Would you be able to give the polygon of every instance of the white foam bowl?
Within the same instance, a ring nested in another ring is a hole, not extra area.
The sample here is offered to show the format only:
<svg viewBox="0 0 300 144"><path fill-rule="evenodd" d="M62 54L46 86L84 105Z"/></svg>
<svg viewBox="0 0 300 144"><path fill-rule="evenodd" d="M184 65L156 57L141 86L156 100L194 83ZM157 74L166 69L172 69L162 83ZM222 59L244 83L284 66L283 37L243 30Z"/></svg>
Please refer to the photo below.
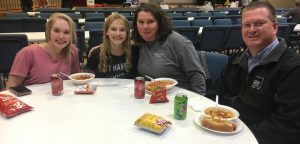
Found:
<svg viewBox="0 0 300 144"><path fill-rule="evenodd" d="M147 85L153 82L158 81L164 81L164 80L168 81L172 81L174 83L171 85L167 85L166 88L167 92L168 91L174 88L178 83L178 81L174 79L170 78L157 78L153 80L153 81L145 83L147 84Z"/></svg>
<svg viewBox="0 0 300 144"><path fill-rule="evenodd" d="M204 112L208 109L214 108L212 109L218 109L222 110L229 111L232 113L233 113L233 117L229 118L219 118L225 120L230 120L228 121L233 120L234 120L238 118L239 116L239 112L233 108L232 108L228 106L222 105L220 105L216 106L208 107L203 110L203 114L207 116L210 116Z"/></svg>
<svg viewBox="0 0 300 144"><path fill-rule="evenodd" d="M95 76L93 73L75 73L71 75L69 75L69 78L74 84L79 85L87 84L89 82L96 77ZM82 76L86 76L90 78L86 79L84 79L80 80L74 78L79 77Z"/></svg>

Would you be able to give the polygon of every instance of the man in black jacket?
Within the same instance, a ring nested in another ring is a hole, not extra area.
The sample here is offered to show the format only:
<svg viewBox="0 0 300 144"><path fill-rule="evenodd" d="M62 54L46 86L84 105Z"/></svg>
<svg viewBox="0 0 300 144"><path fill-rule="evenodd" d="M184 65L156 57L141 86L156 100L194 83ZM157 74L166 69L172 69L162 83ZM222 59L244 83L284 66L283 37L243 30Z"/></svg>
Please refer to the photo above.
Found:
<svg viewBox="0 0 300 144"><path fill-rule="evenodd" d="M240 118L251 130L260 144L294 144L300 142L300 56L292 50L288 48L284 40L276 37L278 27L276 11L270 3L263 1L252 2L242 10L242 37L247 47L246 51L234 59L227 65L223 71L219 82L218 89L220 96L230 98L231 106L240 111Z"/></svg>

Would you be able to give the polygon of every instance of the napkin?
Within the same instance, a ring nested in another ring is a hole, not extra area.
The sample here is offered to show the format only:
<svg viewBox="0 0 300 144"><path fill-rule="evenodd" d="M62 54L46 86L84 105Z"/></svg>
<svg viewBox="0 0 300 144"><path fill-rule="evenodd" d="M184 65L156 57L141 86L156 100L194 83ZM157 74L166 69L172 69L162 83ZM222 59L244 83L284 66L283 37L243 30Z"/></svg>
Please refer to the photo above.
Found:
<svg viewBox="0 0 300 144"><path fill-rule="evenodd" d="M203 97L204 96L201 96L197 97L193 97L188 100L188 104L194 111L199 112L206 108L207 107L214 105L215 102L212 101L208 99Z"/></svg>

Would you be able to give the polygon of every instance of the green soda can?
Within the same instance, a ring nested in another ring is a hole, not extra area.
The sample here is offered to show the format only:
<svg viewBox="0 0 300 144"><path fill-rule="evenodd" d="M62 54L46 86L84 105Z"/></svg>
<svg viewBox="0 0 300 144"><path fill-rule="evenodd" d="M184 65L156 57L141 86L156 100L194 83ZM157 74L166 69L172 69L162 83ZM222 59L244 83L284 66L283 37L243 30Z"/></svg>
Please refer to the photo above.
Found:
<svg viewBox="0 0 300 144"><path fill-rule="evenodd" d="M186 94L182 93L177 93L174 100L174 118L177 120L184 120L186 118L187 112L187 106L188 96L187 98Z"/></svg>

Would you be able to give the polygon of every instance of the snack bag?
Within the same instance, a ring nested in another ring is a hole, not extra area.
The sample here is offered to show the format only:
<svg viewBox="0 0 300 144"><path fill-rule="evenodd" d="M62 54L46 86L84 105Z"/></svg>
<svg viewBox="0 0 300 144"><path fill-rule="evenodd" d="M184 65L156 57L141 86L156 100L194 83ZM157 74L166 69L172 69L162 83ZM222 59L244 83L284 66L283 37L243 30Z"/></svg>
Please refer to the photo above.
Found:
<svg viewBox="0 0 300 144"><path fill-rule="evenodd" d="M150 103L162 103L169 102L169 101L167 97L166 87L164 86L158 86L154 88L152 92L151 98L150 99Z"/></svg>
<svg viewBox="0 0 300 144"><path fill-rule="evenodd" d="M171 125L171 122L166 120L163 118L159 116L147 113L146 113L135 121L135 125L140 128L150 131L155 133L160 134L170 125Z"/></svg>
<svg viewBox="0 0 300 144"><path fill-rule="evenodd" d="M26 111L28 111L32 109L32 107L21 101L15 97L14 97L10 95L4 94L0 94L0 111L3 115L4 116L8 118L18 114L22 113Z"/></svg>
<svg viewBox="0 0 300 144"><path fill-rule="evenodd" d="M97 86L93 85L85 84L87 85L79 85L75 91L73 92L76 94L93 94L96 90Z"/></svg>

